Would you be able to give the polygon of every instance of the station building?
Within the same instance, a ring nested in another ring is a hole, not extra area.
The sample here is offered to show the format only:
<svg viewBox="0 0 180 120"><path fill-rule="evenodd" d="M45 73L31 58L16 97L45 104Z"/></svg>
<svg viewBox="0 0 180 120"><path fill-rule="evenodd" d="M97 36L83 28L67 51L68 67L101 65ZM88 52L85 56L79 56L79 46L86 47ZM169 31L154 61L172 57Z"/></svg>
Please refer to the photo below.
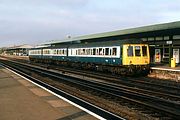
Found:
<svg viewBox="0 0 180 120"><path fill-rule="evenodd" d="M148 26L141 27L128 29L115 31L102 33L88 35L77 37L65 39L60 41L51 41L50 43L46 43L46 44L50 44L53 46L63 43L71 44L76 43L82 43L87 44L90 42L112 41L117 40L137 40L137 39L141 41L141 43L145 43L149 44L150 48L150 52L151 62L153 64L165 63L166 64L170 63L172 57L173 59L174 57L176 64L180 64L180 21L177 22L173 22L169 23L152 25Z"/></svg>
<svg viewBox="0 0 180 120"><path fill-rule="evenodd" d="M18 45L20 46L16 46L3 48L3 53L1 54L10 55L23 56L28 56L29 49L34 48L32 46L28 45Z"/></svg>

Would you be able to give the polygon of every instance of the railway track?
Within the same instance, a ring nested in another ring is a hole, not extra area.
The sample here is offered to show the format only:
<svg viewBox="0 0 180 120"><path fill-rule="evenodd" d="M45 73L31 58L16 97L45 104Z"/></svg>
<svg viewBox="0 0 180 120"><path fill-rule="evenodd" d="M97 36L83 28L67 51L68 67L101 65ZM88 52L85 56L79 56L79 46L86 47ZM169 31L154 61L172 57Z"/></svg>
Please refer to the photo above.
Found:
<svg viewBox="0 0 180 120"><path fill-rule="evenodd" d="M180 102L180 84L176 83L169 82L168 85L166 82L168 81L164 81L150 78L144 77L139 77L135 78L129 77L124 77L114 76L102 73L96 73L96 72L80 70L67 68L61 68L54 66L52 66L53 67L52 69L55 69L59 71L63 71L64 73L83 76L84 77L88 77L98 79L98 81L104 82L108 84L118 85L117 87L125 88L139 92L143 92L160 97L164 98L165 99ZM51 69L51 66L50 67L47 68L50 69ZM43 65L42 67L44 67ZM159 81L161 82L158 82Z"/></svg>
<svg viewBox="0 0 180 120"><path fill-rule="evenodd" d="M117 84L108 82L105 79L104 82L91 80L92 81L81 79L75 78L71 76L67 76L63 74L61 74L57 72L51 71L37 67L33 67L29 65L23 65L16 62L12 63L16 69L23 69L23 71L30 70L43 75L44 76L49 76L53 78L53 79L60 80L67 83L75 86L81 89L92 92L94 94L100 95L106 99L110 99L120 104L125 104L129 107L135 109L144 109L141 111L146 111L146 113L149 113L158 116L162 118L176 119L180 117L180 105L177 101L167 100L162 97L169 94L165 93L167 94L157 93L153 93L153 91L144 90L142 89L138 89L138 90L132 87ZM179 100L179 96L177 95L171 95L168 97L174 97L173 99ZM8 64L7 60L6 62L4 61L5 64ZM114 113L117 114L119 113Z"/></svg>
<svg viewBox="0 0 180 120"><path fill-rule="evenodd" d="M171 93L169 94L173 94L180 93L180 84L179 84L176 82L160 80L161 79L156 79L145 77L132 77L134 78L128 77L124 77L116 75L114 75L107 73L106 74L99 72L95 71L97 72L87 70L83 70L70 68L59 67L56 65L52 65L31 63L29 64L33 64L37 66L46 67L49 69L53 69L61 71L68 73L76 74L84 76L91 77L99 79L101 79L105 80L109 82L113 82L119 84L124 84L130 86L140 88L138 87L143 88L151 90L153 90L153 89L158 92L159 91L165 91ZM16 59L12 58L10 59L16 60L20 62L29 63L29 61L22 59ZM160 89L157 89L158 88Z"/></svg>

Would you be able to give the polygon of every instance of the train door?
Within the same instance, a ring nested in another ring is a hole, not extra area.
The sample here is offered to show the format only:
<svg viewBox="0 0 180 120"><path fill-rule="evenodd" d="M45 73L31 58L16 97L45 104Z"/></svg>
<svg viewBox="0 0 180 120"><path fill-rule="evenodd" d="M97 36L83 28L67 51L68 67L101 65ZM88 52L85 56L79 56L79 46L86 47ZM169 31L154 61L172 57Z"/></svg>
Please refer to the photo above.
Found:
<svg viewBox="0 0 180 120"><path fill-rule="evenodd" d="M110 48L110 54L111 58L110 56L111 60L110 58L110 64L117 64L118 62L116 59L118 55L119 57L120 52L119 54L120 50L120 48L115 47L111 47L113 48Z"/></svg>
<svg viewBox="0 0 180 120"><path fill-rule="evenodd" d="M135 56L133 61L136 63L140 62L141 60L141 46L137 45L136 46L135 44L134 49Z"/></svg>
<svg viewBox="0 0 180 120"><path fill-rule="evenodd" d="M173 49L173 58L175 58L176 63L179 63L179 49Z"/></svg>

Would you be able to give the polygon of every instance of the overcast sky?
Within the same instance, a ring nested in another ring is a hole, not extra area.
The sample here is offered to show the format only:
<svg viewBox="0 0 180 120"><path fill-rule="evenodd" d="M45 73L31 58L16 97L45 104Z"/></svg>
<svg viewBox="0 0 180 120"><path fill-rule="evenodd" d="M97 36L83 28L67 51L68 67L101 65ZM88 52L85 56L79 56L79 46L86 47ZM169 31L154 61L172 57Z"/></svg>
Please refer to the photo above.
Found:
<svg viewBox="0 0 180 120"><path fill-rule="evenodd" d="M124 29L128 28L144 26L154 24L165 23L169 22L180 21L180 0L0 0L0 47L11 46L15 45L28 44L34 45L43 43L52 40L59 40L65 38L69 35L73 37L89 34L99 33L104 32Z"/></svg>

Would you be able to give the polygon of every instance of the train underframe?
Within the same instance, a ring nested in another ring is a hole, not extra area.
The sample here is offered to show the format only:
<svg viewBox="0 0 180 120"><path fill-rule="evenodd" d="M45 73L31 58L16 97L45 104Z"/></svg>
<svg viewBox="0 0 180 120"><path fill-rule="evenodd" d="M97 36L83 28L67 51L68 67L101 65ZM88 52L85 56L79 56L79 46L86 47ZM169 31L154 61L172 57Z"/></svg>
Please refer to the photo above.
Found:
<svg viewBox="0 0 180 120"><path fill-rule="evenodd" d="M101 72L116 74L125 75L133 76L136 75L145 76L149 73L150 69L150 66L148 65L121 65L117 66L113 65L107 65L91 63L80 62L64 61L54 60L46 59L42 59L30 58L30 61L44 63L48 66L48 65L53 64L64 66L65 66L81 69L91 70L95 70Z"/></svg>

